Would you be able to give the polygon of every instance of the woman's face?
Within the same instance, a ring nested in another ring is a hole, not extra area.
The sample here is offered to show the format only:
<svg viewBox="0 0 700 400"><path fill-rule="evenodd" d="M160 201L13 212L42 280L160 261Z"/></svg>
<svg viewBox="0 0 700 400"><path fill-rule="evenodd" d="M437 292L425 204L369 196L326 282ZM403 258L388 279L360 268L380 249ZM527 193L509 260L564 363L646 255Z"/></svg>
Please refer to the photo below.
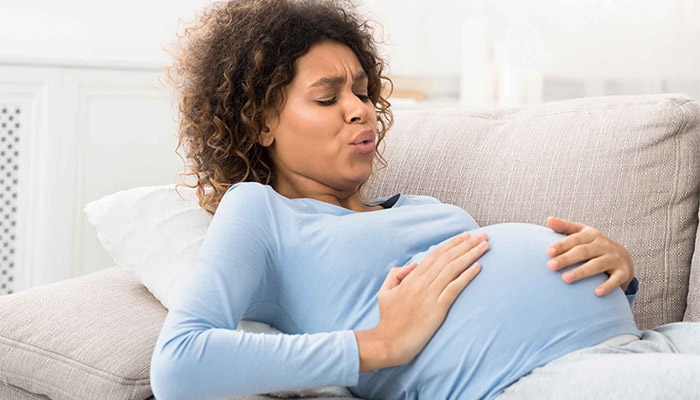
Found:
<svg viewBox="0 0 700 400"><path fill-rule="evenodd" d="M376 152L362 153L352 143L358 134L369 129L376 143L377 115L373 104L368 97L368 80L360 63L353 51L344 44L324 40L312 46L306 54L296 60L294 77L290 84L284 88L286 99L279 118L271 117L265 125L269 132L263 131L261 145L266 146L274 165L276 178L272 185L280 193L290 198L332 196L346 201L356 193L359 186L371 176L373 159ZM336 76L346 81L324 82L318 80Z"/></svg>

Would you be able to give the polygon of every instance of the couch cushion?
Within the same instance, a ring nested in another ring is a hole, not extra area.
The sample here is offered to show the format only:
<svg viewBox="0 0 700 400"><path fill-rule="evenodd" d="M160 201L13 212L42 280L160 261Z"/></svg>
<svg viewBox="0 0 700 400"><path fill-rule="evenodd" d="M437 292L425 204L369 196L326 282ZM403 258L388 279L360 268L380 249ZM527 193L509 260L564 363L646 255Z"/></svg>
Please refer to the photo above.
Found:
<svg viewBox="0 0 700 400"><path fill-rule="evenodd" d="M116 266L101 271L0 297L0 399L106 400L130 399L135 400L154 400L150 386L150 362L154 346L168 310L142 285L133 271L124 267ZM231 398L228 400L264 400L288 397L281 391L277 396L263 394ZM302 393L307 400L322 398ZM330 393L331 391L309 391L309 393ZM339 400L355 397L332 396Z"/></svg>
<svg viewBox="0 0 700 400"><path fill-rule="evenodd" d="M466 209L481 226L505 222L527 222L545 226L546 216L555 216L593 226L626 247L631 255L641 287L632 309L639 329L647 329L663 324L683 320L687 299L691 300L685 320L700 320L700 256L696 256L693 268L694 286L688 291L690 268L698 226L698 194L700 183L700 106L695 99L679 94L653 95L591 97L535 105L523 108L476 110L454 109L432 110L399 110L394 112L395 124L385 138L384 156L389 166L374 173L365 191L369 198L396 192L429 195Z"/></svg>
<svg viewBox="0 0 700 400"><path fill-rule="evenodd" d="M0 384L0 399L5 400L49 400L49 397L32 393L11 385ZM249 395L251 396L235 397L230 398L229 400L279 400L279 397L276 397L268 395ZM304 400L315 400L328 399L330 396L314 397L305 396ZM333 400L356 400L356 397L334 397ZM144 400L158 400L152 396Z"/></svg>
<svg viewBox="0 0 700 400"><path fill-rule="evenodd" d="M114 267L76 278L37 287L9 295L0 296L0 378L2 382L33 393L46 395L54 400L71 399L125 399L142 400L152 395L149 376L151 355L167 311L148 291L131 272L121 267Z"/></svg>

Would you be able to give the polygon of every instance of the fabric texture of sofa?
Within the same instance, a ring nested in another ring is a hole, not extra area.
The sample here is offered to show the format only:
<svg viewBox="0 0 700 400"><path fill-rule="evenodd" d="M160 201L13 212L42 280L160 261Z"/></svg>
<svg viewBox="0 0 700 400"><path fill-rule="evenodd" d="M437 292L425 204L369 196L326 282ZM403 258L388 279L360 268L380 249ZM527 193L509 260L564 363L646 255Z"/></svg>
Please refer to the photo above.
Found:
<svg viewBox="0 0 700 400"><path fill-rule="evenodd" d="M590 225L624 245L631 254L641 288L631 309L640 330L676 321L700 321L700 250L698 228L700 181L700 105L697 100L681 94L590 97L515 108L482 110L460 109L395 111L395 124L380 147L388 164L366 188L370 199L398 193L428 195L466 209L481 226L505 222L522 222L545 225L546 216L554 216ZM129 270L116 266L98 272L0 297L0 398L13 400L38 399L134 400L153 399L148 379L151 353L167 311ZM266 394L231 399L275 399Z"/></svg>

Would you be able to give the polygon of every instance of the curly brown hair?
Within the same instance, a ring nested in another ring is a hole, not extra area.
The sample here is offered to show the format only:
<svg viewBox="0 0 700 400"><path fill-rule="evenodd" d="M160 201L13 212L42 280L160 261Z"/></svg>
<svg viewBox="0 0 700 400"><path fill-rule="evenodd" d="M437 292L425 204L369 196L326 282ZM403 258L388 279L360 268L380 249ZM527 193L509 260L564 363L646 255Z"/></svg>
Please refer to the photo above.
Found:
<svg viewBox="0 0 700 400"><path fill-rule="evenodd" d="M390 84L388 98L393 91L393 81L382 74L386 62L379 55L373 36L374 29L367 20L363 21L353 12L357 6L349 0L232 0L212 4L195 16L194 24L176 35L179 40L173 55L174 63L166 69L166 78L176 88L179 113L178 149L183 145L192 172L180 173L180 177L194 175L197 180L197 185L188 185L182 180L176 187L198 188L196 192L201 207L214 215L222 197L231 186L241 181L253 181L265 184L273 182L275 172L266 148L258 143L265 118L273 113L279 114L285 99L283 89L293 78L295 60L305 54L317 41L330 40L347 45L355 54L368 76L368 93L377 113L377 148L394 121L389 102L382 95L382 78ZM378 150L373 160L372 176L387 164ZM367 202L362 190L371 177L357 189L360 200Z"/></svg>

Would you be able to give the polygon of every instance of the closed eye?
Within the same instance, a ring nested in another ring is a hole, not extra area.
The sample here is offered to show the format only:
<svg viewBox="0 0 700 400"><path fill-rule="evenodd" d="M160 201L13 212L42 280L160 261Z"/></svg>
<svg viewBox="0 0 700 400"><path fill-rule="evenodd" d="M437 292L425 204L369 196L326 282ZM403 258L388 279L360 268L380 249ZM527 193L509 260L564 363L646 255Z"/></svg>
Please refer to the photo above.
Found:
<svg viewBox="0 0 700 400"><path fill-rule="evenodd" d="M329 106L335 103L336 101L336 99L334 98L329 100L323 101L315 101L320 105L325 106ZM368 96L364 95L357 95L358 97L362 99L363 103L364 102L372 99Z"/></svg>

